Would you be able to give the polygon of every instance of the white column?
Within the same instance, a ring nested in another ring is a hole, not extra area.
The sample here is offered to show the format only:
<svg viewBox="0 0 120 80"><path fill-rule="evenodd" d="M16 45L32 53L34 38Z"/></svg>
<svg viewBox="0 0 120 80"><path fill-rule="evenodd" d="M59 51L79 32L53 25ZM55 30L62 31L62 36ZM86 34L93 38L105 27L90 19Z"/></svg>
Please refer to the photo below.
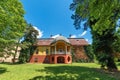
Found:
<svg viewBox="0 0 120 80"><path fill-rule="evenodd" d="M65 46L66 52L67 55L67 46Z"/></svg>
<svg viewBox="0 0 120 80"><path fill-rule="evenodd" d="M55 46L55 55L56 53L56 44Z"/></svg>
<svg viewBox="0 0 120 80"><path fill-rule="evenodd" d="M70 55L71 53L71 45L70 47Z"/></svg>

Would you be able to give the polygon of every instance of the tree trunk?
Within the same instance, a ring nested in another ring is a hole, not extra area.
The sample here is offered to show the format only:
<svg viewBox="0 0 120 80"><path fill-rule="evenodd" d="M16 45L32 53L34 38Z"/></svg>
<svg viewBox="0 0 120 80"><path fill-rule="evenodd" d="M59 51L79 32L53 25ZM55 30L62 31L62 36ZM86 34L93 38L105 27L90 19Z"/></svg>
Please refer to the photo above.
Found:
<svg viewBox="0 0 120 80"><path fill-rule="evenodd" d="M17 45L16 44L15 55L14 53L12 62L15 63L16 55L18 51L18 47L20 47L18 45L20 41L20 40L19 38Z"/></svg>
<svg viewBox="0 0 120 80"><path fill-rule="evenodd" d="M108 57L107 59L108 63L107 61L107 67L109 71L117 71L118 70L116 65L114 61L114 58L110 57Z"/></svg>

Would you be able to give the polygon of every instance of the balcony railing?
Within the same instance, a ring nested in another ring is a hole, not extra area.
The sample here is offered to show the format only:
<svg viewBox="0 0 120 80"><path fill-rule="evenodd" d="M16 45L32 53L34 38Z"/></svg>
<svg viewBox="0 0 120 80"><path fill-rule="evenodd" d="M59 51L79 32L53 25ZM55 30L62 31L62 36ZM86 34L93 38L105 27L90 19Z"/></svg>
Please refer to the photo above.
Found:
<svg viewBox="0 0 120 80"><path fill-rule="evenodd" d="M55 52L57 53L53 52L51 53L54 54L70 54L70 52L67 52L67 53L64 51L61 52L57 51Z"/></svg>

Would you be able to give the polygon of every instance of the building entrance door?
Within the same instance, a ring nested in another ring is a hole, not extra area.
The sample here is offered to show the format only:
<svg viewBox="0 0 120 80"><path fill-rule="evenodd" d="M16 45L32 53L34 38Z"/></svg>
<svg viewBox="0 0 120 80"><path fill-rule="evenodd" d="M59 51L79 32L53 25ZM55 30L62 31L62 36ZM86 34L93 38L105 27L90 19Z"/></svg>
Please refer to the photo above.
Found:
<svg viewBox="0 0 120 80"><path fill-rule="evenodd" d="M65 63L65 61L64 57L61 56L57 58L57 63Z"/></svg>

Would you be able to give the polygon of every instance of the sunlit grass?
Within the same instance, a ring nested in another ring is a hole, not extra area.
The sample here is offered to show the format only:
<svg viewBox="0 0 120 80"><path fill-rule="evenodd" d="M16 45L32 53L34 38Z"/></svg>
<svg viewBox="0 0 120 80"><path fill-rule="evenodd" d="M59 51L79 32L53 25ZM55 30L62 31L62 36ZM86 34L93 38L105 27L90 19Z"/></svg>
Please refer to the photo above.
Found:
<svg viewBox="0 0 120 80"><path fill-rule="evenodd" d="M99 72L100 68L99 70L100 65L93 63L74 63L70 64L18 64L14 65L8 64L0 64L0 80L116 80L115 77L100 71ZM119 68L120 70L120 66L118 66Z"/></svg>

